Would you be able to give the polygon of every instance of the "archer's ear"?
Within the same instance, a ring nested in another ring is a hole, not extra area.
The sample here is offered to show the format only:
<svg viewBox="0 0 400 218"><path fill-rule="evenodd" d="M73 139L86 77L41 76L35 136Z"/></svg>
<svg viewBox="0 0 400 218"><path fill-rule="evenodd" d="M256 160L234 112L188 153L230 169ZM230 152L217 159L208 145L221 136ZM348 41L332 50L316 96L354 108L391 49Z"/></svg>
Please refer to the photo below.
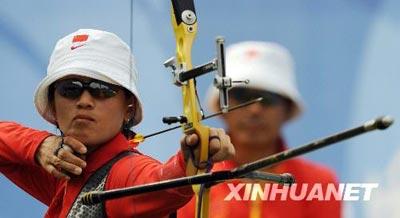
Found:
<svg viewBox="0 0 400 218"><path fill-rule="evenodd" d="M124 90L125 97L126 111L126 118L130 119L133 118L136 110L136 104L137 100L133 94L126 90Z"/></svg>
<svg viewBox="0 0 400 218"><path fill-rule="evenodd" d="M47 101L48 100L47 108L46 110L50 112L54 117L57 123L56 107L55 106L55 94L54 89L50 88L49 89L48 97Z"/></svg>
<svg viewBox="0 0 400 218"><path fill-rule="evenodd" d="M284 103L283 101L283 105L285 109L285 121L289 121L291 117L292 110L294 109L295 105L295 103L288 99L285 99Z"/></svg>
<svg viewBox="0 0 400 218"><path fill-rule="evenodd" d="M128 106L127 104L127 109L126 113L125 120L129 120L133 118L135 113L135 105L133 104L129 104Z"/></svg>

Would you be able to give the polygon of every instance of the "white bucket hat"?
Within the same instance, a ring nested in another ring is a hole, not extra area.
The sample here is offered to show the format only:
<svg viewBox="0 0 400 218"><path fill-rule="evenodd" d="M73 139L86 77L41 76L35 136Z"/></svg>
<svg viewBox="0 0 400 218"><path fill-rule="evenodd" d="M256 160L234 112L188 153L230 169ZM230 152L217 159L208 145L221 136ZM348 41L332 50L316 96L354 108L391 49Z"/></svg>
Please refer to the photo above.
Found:
<svg viewBox="0 0 400 218"><path fill-rule="evenodd" d="M135 113L133 118L134 120L133 124L136 125L142 120L143 113L142 104L138 93L136 84L138 79L134 58L128 45L122 41L119 37L112 33L104 31L91 29L81 29L66 36L58 41L51 56L47 70L47 75L39 84L36 90L34 101L37 110L44 119L53 124L57 123L48 101L48 90L50 85L57 80L69 75L76 75L88 77L124 87L136 97Z"/></svg>
<svg viewBox="0 0 400 218"><path fill-rule="evenodd" d="M246 41L229 46L226 50L226 74L234 80L238 80L242 81L248 79L250 83L237 85L240 87L254 88L272 92L288 98L294 103L290 111L289 120L299 115L302 111L303 105L302 100L296 85L296 81L294 71L294 64L291 55L287 49L277 43L256 41ZM208 105L211 110L215 112L219 110L217 107L218 96L218 90L212 86L209 88L208 97Z"/></svg>

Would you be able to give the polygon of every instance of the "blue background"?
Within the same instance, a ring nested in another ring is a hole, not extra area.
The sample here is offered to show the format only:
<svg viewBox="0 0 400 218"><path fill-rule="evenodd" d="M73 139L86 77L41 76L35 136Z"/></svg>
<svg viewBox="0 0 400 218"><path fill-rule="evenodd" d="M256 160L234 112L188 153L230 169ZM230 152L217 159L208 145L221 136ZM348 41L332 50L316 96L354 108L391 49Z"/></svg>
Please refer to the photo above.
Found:
<svg viewBox="0 0 400 218"><path fill-rule="evenodd" d="M306 103L306 110L303 116L286 126L284 132L289 145L293 147L356 125L385 113L400 118L399 84L400 80L400 0L342 0L328 1L306 0L261 0L247 1L231 0L207 1L195 1L199 24L198 35L193 48L193 64L198 65L209 61L215 55L214 40L217 35L225 36L227 44L245 40L260 40L275 41L287 47L293 54L296 64L297 78L300 90ZM96 28L114 32L129 43L130 1L76 1L54 1L46 0L36 1L0 0L0 97L1 101L0 120L13 120L37 128L55 132L55 127L48 124L37 114L32 101L36 86L45 75L49 56L58 39L80 28ZM397 124L385 132L375 132L346 141L305 156L335 169L341 182L377 182L381 185L373 193L371 202L346 202L343 212L346 217L400 217L400 209L397 205L400 200L400 165L399 128ZM133 3L133 51L136 58L140 76L139 88L144 102L145 118L136 131L146 134L165 128L160 119L166 115L179 115L181 108L180 90L172 84L169 70L164 69L162 63L174 54L175 44L170 23L170 6L168 1L142 0ZM0 217L42 217L46 207L10 183L4 176L0 176ZM140 146L141 150L163 161L176 152L181 132L177 130L148 140ZM202 100L212 78L207 76L198 79L198 90ZM217 118L206 123L215 126L223 126Z"/></svg>

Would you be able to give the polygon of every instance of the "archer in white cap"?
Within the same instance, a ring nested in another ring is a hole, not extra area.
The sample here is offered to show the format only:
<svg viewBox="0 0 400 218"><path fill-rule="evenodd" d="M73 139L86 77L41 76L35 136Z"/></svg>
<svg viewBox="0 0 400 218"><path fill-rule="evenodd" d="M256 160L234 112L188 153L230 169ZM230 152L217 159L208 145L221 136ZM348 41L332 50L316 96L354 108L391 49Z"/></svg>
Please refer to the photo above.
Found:
<svg viewBox="0 0 400 218"><path fill-rule="evenodd" d="M233 81L240 81L249 80L249 84L241 84L229 90L229 96L230 106L234 106L263 96L263 101L224 114L222 118L236 150L236 154L233 161L225 161L215 165L214 170L230 169L282 151L287 149L281 131L286 123L300 115L303 109L303 104L296 83L293 58L287 49L277 43L257 41L247 41L231 45L226 50L226 71ZM227 218L252 217L285 217L298 218L302 217L313 218L322 217L336 218L340 217L340 202L335 200L322 202L290 199L282 200L278 197L274 200L249 200L245 193L249 196L258 195L246 189L242 184L251 182L247 179L229 184L229 182L220 184L211 189L210 211L218 211L218 213L209 215L210 217ZM273 173L289 173L293 174L298 185L305 183L313 184L322 183L325 191L325 185L329 183L337 184L334 173L330 170L320 165L300 158L295 158L264 170ZM218 111L218 92L214 87L210 87L208 98L209 108L214 112ZM179 217L193 217L194 199L178 212ZM269 193L265 188L264 183L260 183L262 188L260 192Z"/></svg>
<svg viewBox="0 0 400 218"><path fill-rule="evenodd" d="M59 40L51 56L47 71L47 75L39 84L35 94L34 101L37 110L42 117L59 128L61 135L57 136L44 131L35 130L10 122L0 122L0 171L28 193L49 207L45 217L164 217L186 203L193 195L191 187L164 191L132 197L127 197L92 206L83 205L81 199L83 192L127 187L185 176L185 171L188 150L192 149L198 160L198 136L194 134L182 137L181 150L163 165L150 157L140 154L136 149L137 143L128 141L136 134L130 129L141 122L143 115L143 108L137 88L138 75L130 48L115 34L104 31L89 29L81 29ZM234 148L225 132L221 129L210 128L210 138L217 137L221 140L210 140L210 157L216 162L233 156Z"/></svg>

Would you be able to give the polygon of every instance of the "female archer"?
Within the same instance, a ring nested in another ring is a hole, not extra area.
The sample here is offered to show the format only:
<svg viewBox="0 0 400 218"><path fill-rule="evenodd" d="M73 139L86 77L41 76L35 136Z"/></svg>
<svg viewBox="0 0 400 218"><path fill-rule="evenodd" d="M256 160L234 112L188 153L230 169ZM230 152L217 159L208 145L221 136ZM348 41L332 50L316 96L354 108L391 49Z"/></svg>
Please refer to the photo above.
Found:
<svg viewBox="0 0 400 218"><path fill-rule="evenodd" d="M56 45L50 59L46 77L39 84L35 94L34 101L37 110L44 119L59 128L61 136L29 128L13 122L0 122L0 171L14 183L32 196L48 206L45 217L164 217L185 204L193 195L191 187L180 188L111 200L95 206L82 205L81 198L83 192L95 190L106 190L132 186L185 176L186 161L192 152L198 159L198 138L197 134L185 135L181 140L181 150L164 164L138 152L135 147L138 145L129 141L135 134L129 129L142 121L142 105L137 88L137 74L130 48L116 35L108 32L90 29L81 29L59 40ZM209 157L215 162L227 159L234 155L234 148L224 130L211 128L209 140Z"/></svg>

